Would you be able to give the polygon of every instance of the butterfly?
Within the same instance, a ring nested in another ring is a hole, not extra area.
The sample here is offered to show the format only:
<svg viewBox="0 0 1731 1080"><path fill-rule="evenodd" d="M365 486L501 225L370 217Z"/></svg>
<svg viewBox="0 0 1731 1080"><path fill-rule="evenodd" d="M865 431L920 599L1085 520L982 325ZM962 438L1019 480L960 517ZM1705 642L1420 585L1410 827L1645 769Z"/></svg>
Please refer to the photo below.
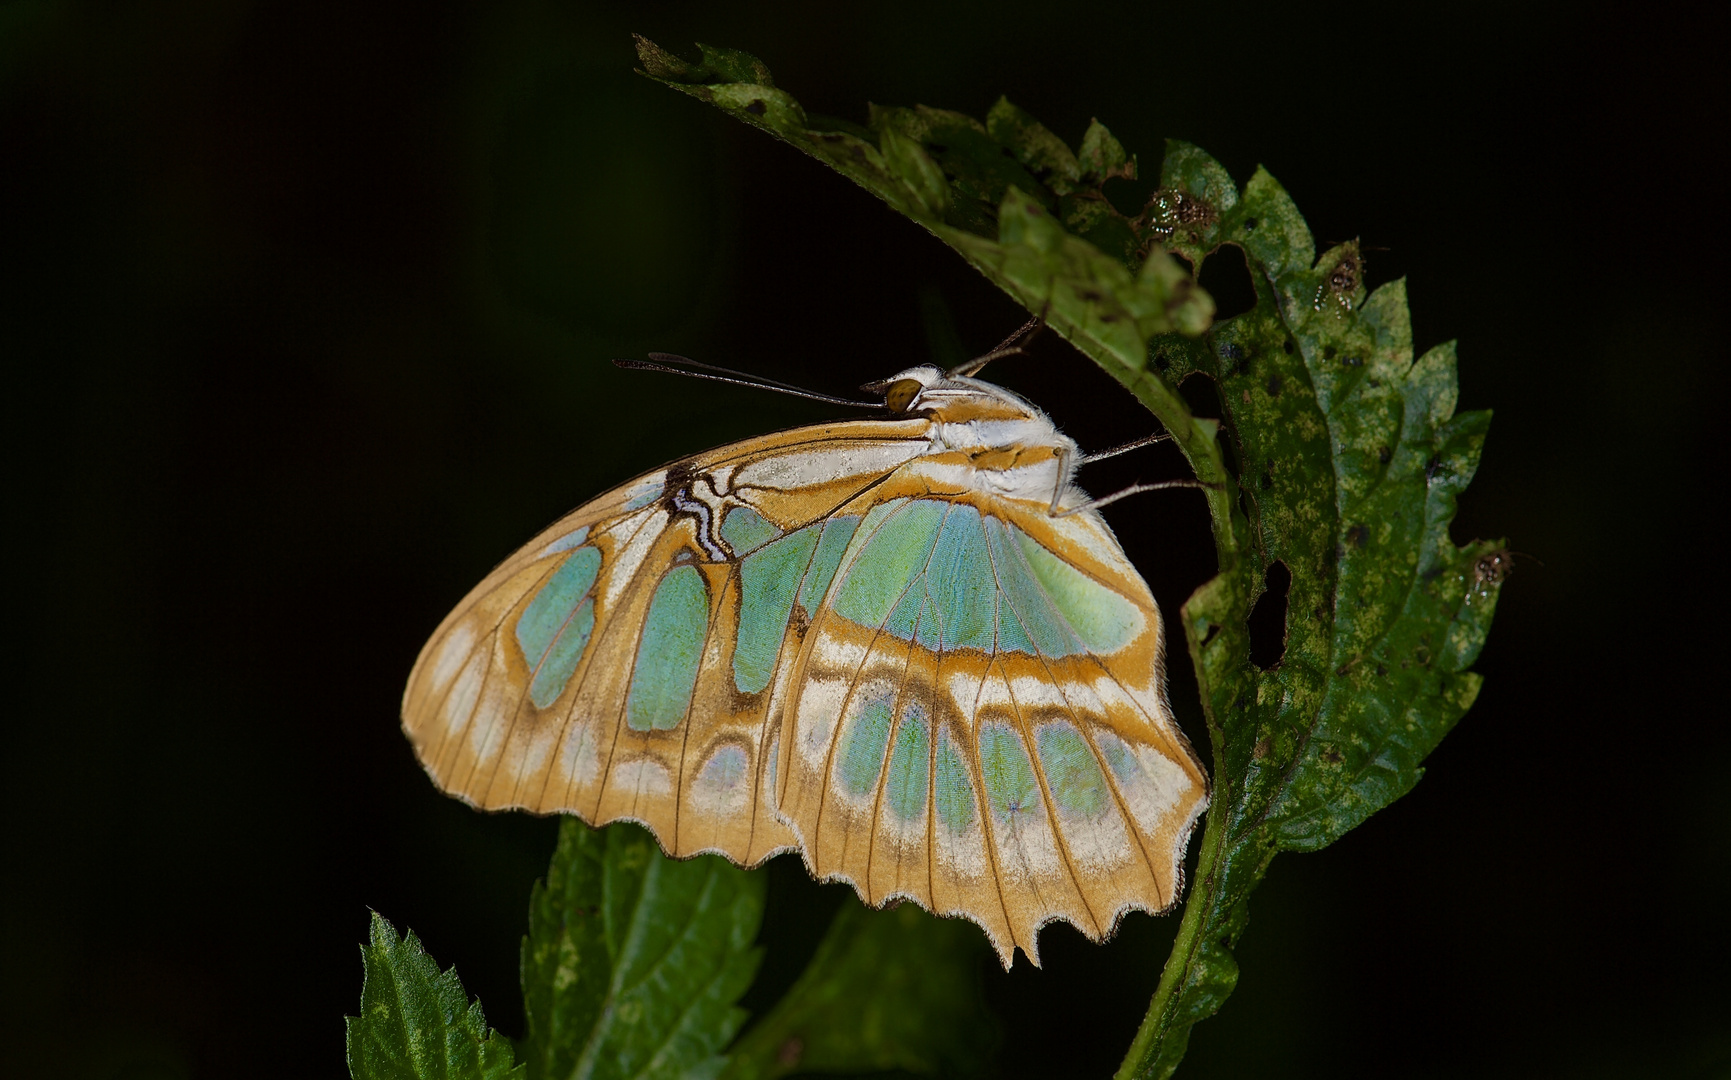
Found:
<svg viewBox="0 0 1731 1080"><path fill-rule="evenodd" d="M1208 780L1165 698L1162 617L1147 586L1073 476L1084 455L1040 410L1012 392L971 375L1004 347L957 370L917 365L867 389L882 394L881 416L814 425L725 445L636 478L569 513L493 570L441 623L420 654L403 696L403 726L421 762L439 788L480 808L572 813L595 826L626 818L646 825L675 858L713 851L749 868L782 851L799 851L814 878L849 881L869 906L900 899L981 925L1007 969L1018 946L1038 966L1037 930L1059 918L1102 941L1129 910L1163 911L1176 903L1188 835L1208 803Z"/></svg>

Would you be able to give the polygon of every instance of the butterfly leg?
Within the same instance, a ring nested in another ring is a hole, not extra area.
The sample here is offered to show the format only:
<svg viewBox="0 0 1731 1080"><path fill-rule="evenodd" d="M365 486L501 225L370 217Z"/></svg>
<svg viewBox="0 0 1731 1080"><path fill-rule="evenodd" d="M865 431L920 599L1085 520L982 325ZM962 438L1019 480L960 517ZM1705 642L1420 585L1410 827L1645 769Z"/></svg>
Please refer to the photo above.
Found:
<svg viewBox="0 0 1731 1080"><path fill-rule="evenodd" d="M1057 450L1059 461L1059 475L1048 509L1048 517L1065 517L1087 510L1096 509L1134 494L1150 491L1178 488L1212 489L1217 486L1196 480L1176 480L1132 485L1112 494L1088 501L1078 506L1065 509L1060 507L1061 498L1068 485L1068 479L1072 471L1070 452L1063 447ZM1167 436L1155 436L1148 439L1083 459L1083 463L1129 450Z"/></svg>
<svg viewBox="0 0 1731 1080"><path fill-rule="evenodd" d="M1170 440L1172 436L1168 433L1157 433L1102 451L1082 455L1075 463L1077 467L1120 455L1158 442Z"/></svg>
<svg viewBox="0 0 1731 1080"><path fill-rule="evenodd" d="M1056 508L1057 499L1055 495L1050 517L1063 517L1104 506L1131 495L1151 491L1181 488L1191 488L1209 490L1215 489L1219 486L1195 480L1173 480L1162 482L1135 484L1109 495L1089 501L1078 506L1060 510Z"/></svg>

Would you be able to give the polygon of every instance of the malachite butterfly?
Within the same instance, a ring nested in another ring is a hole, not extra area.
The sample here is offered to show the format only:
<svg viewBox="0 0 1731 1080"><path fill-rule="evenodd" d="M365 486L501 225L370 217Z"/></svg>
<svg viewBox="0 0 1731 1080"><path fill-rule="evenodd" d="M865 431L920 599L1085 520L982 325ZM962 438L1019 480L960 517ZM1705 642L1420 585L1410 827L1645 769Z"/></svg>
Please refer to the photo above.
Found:
<svg viewBox="0 0 1731 1080"><path fill-rule="evenodd" d="M448 615L421 652L403 698L404 729L437 786L480 808L574 813L595 826L625 818L645 824L673 857L714 851L748 867L796 849L815 878L847 880L871 906L902 898L982 925L1007 968L1018 945L1038 965L1037 929L1060 918L1101 941L1128 910L1165 911L1179 896L1186 839L1209 800L1206 774L1172 716L1164 688L1162 620L1150 591L1072 476L1082 455L1042 412L1007 389L924 365L882 382L885 417L810 426L724 446L638 478L573 511L500 565Z"/></svg>

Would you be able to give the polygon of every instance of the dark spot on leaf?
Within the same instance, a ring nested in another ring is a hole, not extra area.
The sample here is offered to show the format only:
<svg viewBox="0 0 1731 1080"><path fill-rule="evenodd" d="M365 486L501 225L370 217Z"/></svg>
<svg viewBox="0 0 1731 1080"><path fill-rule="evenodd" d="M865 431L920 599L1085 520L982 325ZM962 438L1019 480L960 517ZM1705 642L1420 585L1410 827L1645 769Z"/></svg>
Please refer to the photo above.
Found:
<svg viewBox="0 0 1731 1080"><path fill-rule="evenodd" d="M1430 651L1428 648L1421 646L1414 651L1414 660L1420 666L1428 666L1432 659Z"/></svg>
<svg viewBox="0 0 1731 1080"><path fill-rule="evenodd" d="M1283 382L1278 373L1271 374L1266 384L1266 389L1267 393L1271 398L1279 395L1283 387Z"/></svg>
<svg viewBox="0 0 1731 1080"><path fill-rule="evenodd" d="M1272 486L1272 461L1265 466L1261 475L1260 482L1260 487L1264 490L1269 490Z"/></svg>
<svg viewBox="0 0 1731 1080"><path fill-rule="evenodd" d="M1292 580L1290 572L1283 562L1277 560L1269 565L1265 573L1265 588L1253 607L1248 619L1248 628L1250 639L1249 659L1265 672L1278 666L1283 657L1287 641L1288 594Z"/></svg>
<svg viewBox="0 0 1731 1080"><path fill-rule="evenodd" d="M1343 363L1347 366L1352 367L1358 367L1363 365L1363 358L1355 355L1353 356L1348 356L1343 359Z"/></svg>
<svg viewBox="0 0 1731 1080"><path fill-rule="evenodd" d="M1434 480L1438 474L1442 471L1440 457L1433 455L1427 462L1425 468L1425 475L1428 482Z"/></svg>
<svg viewBox="0 0 1731 1080"><path fill-rule="evenodd" d="M1345 540L1355 548L1362 549L1368 545L1369 532L1368 527L1363 523L1350 526L1345 533Z"/></svg>
<svg viewBox="0 0 1731 1080"><path fill-rule="evenodd" d="M1292 339L1289 337L1283 340L1283 350L1287 355L1291 355L1295 350L1295 345Z"/></svg>
<svg viewBox="0 0 1731 1080"><path fill-rule="evenodd" d="M1257 218L1251 217L1246 219L1243 224L1243 228L1246 232L1254 230L1259 223Z"/></svg>
<svg viewBox="0 0 1731 1080"><path fill-rule="evenodd" d="M1210 623L1204 633L1201 642L1202 646L1207 646L1217 635L1220 629L1220 625Z"/></svg>
<svg viewBox="0 0 1731 1080"><path fill-rule="evenodd" d="M1031 216L1044 216L1044 210L1038 203L1026 203L1023 210Z"/></svg>
<svg viewBox="0 0 1731 1080"><path fill-rule="evenodd" d="M1392 456L1391 448L1381 445L1378 449L1378 459L1380 464L1385 465L1389 464Z"/></svg>
<svg viewBox="0 0 1731 1080"><path fill-rule="evenodd" d="M1340 246L1331 264L1323 272L1323 281L1318 285L1313 305L1317 311L1332 306L1339 315L1351 310L1356 294L1362 282L1363 259L1356 240Z"/></svg>
<svg viewBox="0 0 1731 1080"><path fill-rule="evenodd" d="M756 116L761 116L765 114L767 110L765 103L760 99L754 99L745 107L745 111Z"/></svg>
<svg viewBox="0 0 1731 1080"><path fill-rule="evenodd" d="M1330 764L1338 764L1343 760L1343 756L1336 747L1330 746L1322 752L1321 756L1324 761Z"/></svg>
<svg viewBox="0 0 1731 1080"><path fill-rule="evenodd" d="M1171 362L1167 355L1162 351L1155 353L1154 362L1156 368L1162 371L1170 370Z"/></svg>
<svg viewBox="0 0 1731 1080"><path fill-rule="evenodd" d="M1262 759L1268 757L1272 750L1272 741L1269 737L1265 736L1255 743L1253 747L1253 757L1257 759Z"/></svg>
<svg viewBox="0 0 1731 1080"><path fill-rule="evenodd" d="M1421 576L1421 580L1428 582L1437 579L1443 572L1443 567L1439 564L1424 572Z"/></svg>
<svg viewBox="0 0 1731 1080"><path fill-rule="evenodd" d="M1326 360L1332 360L1337 354L1337 349L1333 345L1329 346L1326 346L1323 351L1323 358Z"/></svg>
<svg viewBox="0 0 1731 1080"><path fill-rule="evenodd" d="M1481 584L1499 584L1512 572L1513 566L1509 551L1504 550L1496 550L1480 557L1474 564L1475 579Z"/></svg>
<svg viewBox="0 0 1731 1080"><path fill-rule="evenodd" d="M1383 664L1377 663L1375 671L1378 676L1386 676L1388 672L1387 667Z"/></svg>
<svg viewBox="0 0 1731 1080"><path fill-rule="evenodd" d="M1228 244L1211 253L1203 263L1197 283L1212 297L1216 304L1215 319L1217 323L1253 310L1257 303L1256 290L1242 250L1235 245Z"/></svg>
<svg viewBox="0 0 1731 1080"><path fill-rule="evenodd" d="M1217 213L1211 204L1179 189L1163 187L1153 191L1143 212L1134 223L1139 231L1160 239L1169 238L1183 226L1205 226L1217 220ZM1194 239L1197 229L1186 229Z"/></svg>
<svg viewBox="0 0 1731 1080"><path fill-rule="evenodd" d="M1099 315L1098 319L1101 323L1110 324L1115 323L1120 317L1115 313L1107 312Z"/></svg>
<svg viewBox="0 0 1731 1080"><path fill-rule="evenodd" d="M1237 343L1225 343L1220 345L1218 349L1219 355L1223 358L1233 360L1240 360L1244 358L1244 351Z"/></svg>
<svg viewBox="0 0 1731 1080"><path fill-rule="evenodd" d="M1374 388L1379 388L1382 384L1380 380L1373 378L1367 380L1369 387Z"/></svg>
<svg viewBox="0 0 1731 1080"><path fill-rule="evenodd" d="M1077 295L1081 300L1092 303L1102 299L1102 294L1096 290L1090 289L1082 289L1077 291Z"/></svg>

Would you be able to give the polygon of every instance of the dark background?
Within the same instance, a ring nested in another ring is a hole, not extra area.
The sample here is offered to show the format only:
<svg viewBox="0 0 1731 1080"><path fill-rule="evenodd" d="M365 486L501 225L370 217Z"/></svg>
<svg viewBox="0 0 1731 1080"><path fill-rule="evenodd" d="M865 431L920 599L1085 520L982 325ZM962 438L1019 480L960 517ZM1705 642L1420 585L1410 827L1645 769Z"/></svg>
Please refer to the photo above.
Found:
<svg viewBox="0 0 1731 1080"><path fill-rule="evenodd" d="M1287 186L1321 242L1363 238L1371 284L1407 276L1419 348L1458 337L1463 408L1495 408L1496 421L1454 537L1507 536L1522 553L1481 661L1486 688L1414 792L1322 854L1280 857L1253 903L1238 993L1195 1034L1184 1076L1731 1076L1731 812L1717 503L1726 384L1725 25L1685 7L1505 4L881 4L819 15L811 3L650 5L204 2L0 4L0 307L11 616L0 860L0 1023L8 1075L133 1078L342 1076L342 1015L357 1008L368 906L415 930L511 1035L522 1032L514 969L529 888L553 847L552 821L475 814L431 789L397 728L397 697L421 641L468 587L540 525L627 476L713 444L836 414L823 406L612 369L607 359L669 349L838 393L928 357L921 311L947 305L968 349L984 350L1022 315L937 241L817 163L633 72L632 30L691 56L694 39L752 50L809 109L862 120L867 100L983 112L1003 92L1073 143L1097 114L1154 173L1167 135L1204 145L1242 182L1260 162ZM1105 1074L1117 1063L1154 985L1176 920L1134 915L1109 946L1048 928L1045 970L980 971L1003 1026L1002 1075ZM1145 432L1150 418L1079 355L1053 339L988 373L1044 405L1088 447ZM1211 571L1201 501L1181 492L1126 501L1107 513L1170 614ZM774 863L760 1007L794 974L844 889L812 887L786 857ZM1100 466L1093 488L1181 473L1170 450ZM1194 687L1180 661L1173 694L1194 726Z"/></svg>

